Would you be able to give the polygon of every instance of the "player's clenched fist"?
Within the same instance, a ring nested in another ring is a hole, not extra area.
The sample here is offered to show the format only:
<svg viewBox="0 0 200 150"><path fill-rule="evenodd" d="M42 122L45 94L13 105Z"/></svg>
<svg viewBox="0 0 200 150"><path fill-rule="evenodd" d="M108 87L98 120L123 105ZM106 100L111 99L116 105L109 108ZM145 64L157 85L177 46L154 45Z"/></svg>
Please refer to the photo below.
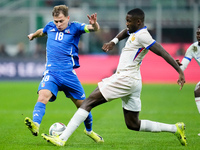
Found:
<svg viewBox="0 0 200 150"><path fill-rule="evenodd" d="M33 33L32 33L28 35L28 37L30 41L34 39L33 37Z"/></svg>
<svg viewBox="0 0 200 150"><path fill-rule="evenodd" d="M112 50L115 45L115 43L113 42L108 42L110 43L105 43L102 48L102 50L105 52L109 52L107 51Z"/></svg>

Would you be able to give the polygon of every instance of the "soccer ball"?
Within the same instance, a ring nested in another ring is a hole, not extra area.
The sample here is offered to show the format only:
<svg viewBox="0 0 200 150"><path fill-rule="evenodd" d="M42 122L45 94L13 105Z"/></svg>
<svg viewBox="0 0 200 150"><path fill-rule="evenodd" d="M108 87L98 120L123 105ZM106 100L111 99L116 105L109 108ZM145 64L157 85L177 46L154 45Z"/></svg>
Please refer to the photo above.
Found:
<svg viewBox="0 0 200 150"><path fill-rule="evenodd" d="M63 123L57 122L53 124L52 124L50 128L49 129L49 134L53 136L61 135L65 129L66 127Z"/></svg>

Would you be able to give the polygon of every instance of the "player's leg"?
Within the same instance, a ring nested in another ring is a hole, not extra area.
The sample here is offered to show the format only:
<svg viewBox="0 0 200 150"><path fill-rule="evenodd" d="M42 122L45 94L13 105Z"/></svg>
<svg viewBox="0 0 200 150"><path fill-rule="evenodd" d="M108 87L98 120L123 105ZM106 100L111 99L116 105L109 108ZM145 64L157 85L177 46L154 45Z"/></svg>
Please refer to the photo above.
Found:
<svg viewBox="0 0 200 150"><path fill-rule="evenodd" d="M39 133L39 127L41 123L43 117L45 113L46 105L49 100L52 96L52 93L48 90L45 89L41 90L37 93L39 94L38 99L34 107L33 114L33 120L32 120L28 117L25 118L25 123L28 128L32 133L33 135L37 136Z"/></svg>
<svg viewBox="0 0 200 150"><path fill-rule="evenodd" d="M185 127L184 123L169 124L163 123L147 120L139 120L139 112L130 111L130 110L123 109L126 125L128 129L137 131L150 132L167 132L174 133L177 137L181 144L185 146L187 145L186 140L185 131Z"/></svg>
<svg viewBox="0 0 200 150"><path fill-rule="evenodd" d="M91 132L92 131L92 127L93 119L91 112L90 112L88 116L84 122L85 127L87 132ZM70 98L74 103L78 109L80 107L84 100L79 100L72 98Z"/></svg>
<svg viewBox="0 0 200 150"><path fill-rule="evenodd" d="M33 111L33 121L39 123L37 124L41 124L42 119L45 113L46 107L46 105L53 95L50 90L44 89L43 89L39 91L38 94L38 96L39 94L38 99Z"/></svg>
<svg viewBox="0 0 200 150"><path fill-rule="evenodd" d="M127 128L133 130L137 131L152 132L168 132L175 133L175 134L178 138L180 141L182 145L186 145L186 141L184 133L185 127L186 126L182 123L172 124L167 124L153 121L147 120L139 120L139 113L141 110L141 102L140 97L142 86L141 80L135 80L133 86L134 88L131 89L131 94L130 94L126 96L122 97L122 103L125 121Z"/></svg>
<svg viewBox="0 0 200 150"><path fill-rule="evenodd" d="M101 104L107 102L104 98L100 92L98 88L97 88L92 92L94 93L89 96L89 100L82 106L82 109L90 111L88 110L90 110L96 106ZM88 116L84 122L84 123L86 127L86 130L84 130L84 133L90 137L96 142L99 143L103 143L104 141L102 137L96 133L91 130L92 131L87 130L88 127L90 126L89 122L92 122L92 116L91 111Z"/></svg>
<svg viewBox="0 0 200 150"><path fill-rule="evenodd" d="M97 87L90 95L89 97L85 99L80 107L76 112L68 124L64 132L60 135L60 139L66 142L71 135L78 127L88 116L91 109L103 103L107 102L102 95Z"/></svg>
<svg viewBox="0 0 200 150"><path fill-rule="evenodd" d="M55 145L60 146L64 146L65 144L65 143L72 134L84 120L88 117L89 113L90 112L92 108L103 103L107 102L103 97L98 88L87 98L86 98L80 107L76 112L68 124L66 128L62 134L58 137L46 135L47 134L42 134L42 137L46 140L50 142Z"/></svg>
<svg viewBox="0 0 200 150"><path fill-rule="evenodd" d="M195 100L199 114L200 112L200 82L198 82L195 88L194 92ZM198 135L200 136L200 132Z"/></svg>
<svg viewBox="0 0 200 150"><path fill-rule="evenodd" d="M94 140L94 141L98 143L103 142L104 142L103 138L92 130L93 118L91 113L91 111L86 119L85 118L84 124L85 126L84 133ZM83 101L84 100L78 100L71 98L74 103L78 109L80 107Z"/></svg>
<svg viewBox="0 0 200 150"><path fill-rule="evenodd" d="M38 98L36 103L34 107L33 114L33 120L32 120L28 117L25 118L25 124L32 133L33 135L37 136L39 133L39 127L41 123L43 117L45 113L46 107L46 103L47 105L48 101L54 101L56 97L58 90L58 88L54 81L53 83L52 80L55 80L50 76L48 75L44 77L40 84L38 88ZM53 93L55 94L52 94Z"/></svg>
<svg viewBox="0 0 200 150"><path fill-rule="evenodd" d="M134 80L133 85L133 87L130 94L125 96L121 98L122 100L122 104L124 115L125 121L128 128L132 130L139 131L145 131L156 132L167 131L176 133L176 126L174 125L169 125L151 121L147 120L139 120L139 113L141 110L141 102L140 97L142 88L142 84L141 80Z"/></svg>
<svg viewBox="0 0 200 150"><path fill-rule="evenodd" d="M153 121L147 120L139 120L139 112L135 112L133 111L127 110L123 108L123 109L125 120L126 125L128 129L137 131L154 132L169 132L174 133L178 130L177 129L176 125L172 124L173 125L169 124L161 123Z"/></svg>

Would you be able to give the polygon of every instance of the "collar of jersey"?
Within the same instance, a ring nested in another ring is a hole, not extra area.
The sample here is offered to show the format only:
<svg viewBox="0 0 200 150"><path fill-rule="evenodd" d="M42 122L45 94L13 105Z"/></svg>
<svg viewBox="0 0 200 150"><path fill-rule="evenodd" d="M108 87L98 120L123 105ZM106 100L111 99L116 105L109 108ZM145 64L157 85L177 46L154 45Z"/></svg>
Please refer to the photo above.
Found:
<svg viewBox="0 0 200 150"><path fill-rule="evenodd" d="M147 29L147 27L145 25L144 27L140 29L133 33L136 33L143 29ZM129 31L126 32L130 35Z"/></svg>
<svg viewBox="0 0 200 150"><path fill-rule="evenodd" d="M143 29L147 29L147 26L144 26L144 27L140 29L133 33L136 33Z"/></svg>

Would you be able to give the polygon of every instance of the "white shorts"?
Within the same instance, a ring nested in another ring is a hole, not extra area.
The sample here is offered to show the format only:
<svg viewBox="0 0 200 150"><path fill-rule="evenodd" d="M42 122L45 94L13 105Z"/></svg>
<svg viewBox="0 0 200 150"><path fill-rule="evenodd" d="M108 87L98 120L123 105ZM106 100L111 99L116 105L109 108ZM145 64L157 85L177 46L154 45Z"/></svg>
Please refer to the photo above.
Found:
<svg viewBox="0 0 200 150"><path fill-rule="evenodd" d="M142 86L142 84L141 79L135 79L132 77L116 73L111 76L111 77L103 79L102 81L98 83L98 86L102 94L107 101L110 101L114 99L121 98L122 100L122 107L127 110L134 111L141 111L141 102L140 97Z"/></svg>

